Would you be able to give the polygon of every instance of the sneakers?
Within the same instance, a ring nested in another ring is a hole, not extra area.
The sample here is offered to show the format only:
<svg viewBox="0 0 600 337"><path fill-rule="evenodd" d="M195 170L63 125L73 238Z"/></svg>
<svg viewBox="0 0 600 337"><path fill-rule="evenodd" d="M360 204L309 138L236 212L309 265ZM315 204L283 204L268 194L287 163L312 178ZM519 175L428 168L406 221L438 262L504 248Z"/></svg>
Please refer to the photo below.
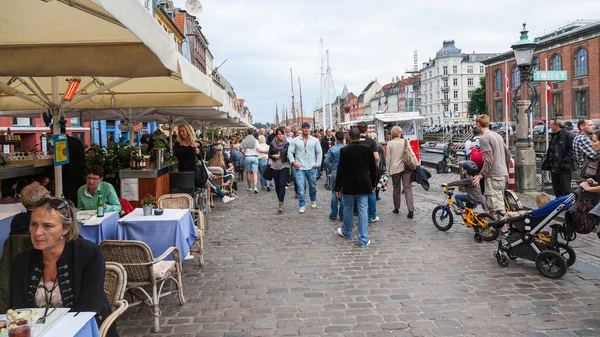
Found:
<svg viewBox="0 0 600 337"><path fill-rule="evenodd" d="M280 213L284 213L283 212L284 203L283 202L279 202L278 212Z"/></svg>
<svg viewBox="0 0 600 337"><path fill-rule="evenodd" d="M316 201L312 202L311 203L311 208L316 208L317 206L317 205Z"/></svg>
<svg viewBox="0 0 600 337"><path fill-rule="evenodd" d="M393 212L395 214L399 214L399 209L394 209Z"/></svg>
<svg viewBox="0 0 600 337"><path fill-rule="evenodd" d="M305 212L306 207L304 206L303 206L299 208L299 213L304 214L302 213L306 213Z"/></svg>
<svg viewBox="0 0 600 337"><path fill-rule="evenodd" d="M254 194L258 194L258 189L255 187L253 191L254 191Z"/></svg>
<svg viewBox="0 0 600 337"><path fill-rule="evenodd" d="M370 220L369 223L375 223L380 221L380 219L377 215L375 218Z"/></svg>
<svg viewBox="0 0 600 337"><path fill-rule="evenodd" d="M371 242L369 239L368 241L365 245L361 246L358 247L363 248L364 248L368 246L368 244L369 246Z"/></svg>
<svg viewBox="0 0 600 337"><path fill-rule="evenodd" d="M235 198L234 197L224 196L222 199L225 204L231 201L235 200Z"/></svg>
<svg viewBox="0 0 600 337"><path fill-rule="evenodd" d="M462 209L459 209L455 211L455 214L460 215L466 214L464 213L466 212Z"/></svg>
<svg viewBox="0 0 600 337"><path fill-rule="evenodd" d="M250 192L254 189L252 187L248 187L247 190L249 192Z"/></svg>
<svg viewBox="0 0 600 337"><path fill-rule="evenodd" d="M329 219L333 221L337 220L337 218L335 217L329 216Z"/></svg>
<svg viewBox="0 0 600 337"><path fill-rule="evenodd" d="M409 211L407 215L408 218L411 219L414 217L414 213L413 211Z"/></svg>
<svg viewBox="0 0 600 337"><path fill-rule="evenodd" d="M336 232L338 235L346 239L351 239L351 237L348 237L343 234L341 227L337 229Z"/></svg>

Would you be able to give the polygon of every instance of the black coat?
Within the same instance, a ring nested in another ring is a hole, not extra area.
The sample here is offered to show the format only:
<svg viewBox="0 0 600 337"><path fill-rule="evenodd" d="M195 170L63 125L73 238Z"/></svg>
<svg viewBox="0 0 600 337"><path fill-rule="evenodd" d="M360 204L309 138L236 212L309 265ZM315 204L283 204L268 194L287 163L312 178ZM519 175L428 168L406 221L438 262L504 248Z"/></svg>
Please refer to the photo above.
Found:
<svg viewBox="0 0 600 337"><path fill-rule="evenodd" d="M29 226L31 221L31 217L32 211L28 210L22 213L16 214L13 218L11 222L11 229L10 234L29 234Z"/></svg>
<svg viewBox="0 0 600 337"><path fill-rule="evenodd" d="M62 254L56 264L59 286L64 307L69 308L73 311L80 311L95 312L98 325L111 313L107 297L104 291L105 269L105 262L100 247L92 242L79 238L66 243ZM35 294L43 273L44 265L41 251L31 248L20 253L15 257L11 274L11 284L12 302L10 307L14 309L35 307ZM114 323L109 331L109 336L118 336Z"/></svg>
<svg viewBox="0 0 600 337"><path fill-rule="evenodd" d="M368 146L364 145L357 141L350 144L340 149L340 156L335 185L335 191L343 194L352 195L361 195L373 193L373 188L376 187L377 181L376 177L377 173L377 169L375 159L372 151Z"/></svg>
<svg viewBox="0 0 600 337"><path fill-rule="evenodd" d="M563 128L562 130L552 135L546 157L547 163L541 168L549 170L554 173L568 173L576 170L576 165L573 154L573 146L574 134Z"/></svg>

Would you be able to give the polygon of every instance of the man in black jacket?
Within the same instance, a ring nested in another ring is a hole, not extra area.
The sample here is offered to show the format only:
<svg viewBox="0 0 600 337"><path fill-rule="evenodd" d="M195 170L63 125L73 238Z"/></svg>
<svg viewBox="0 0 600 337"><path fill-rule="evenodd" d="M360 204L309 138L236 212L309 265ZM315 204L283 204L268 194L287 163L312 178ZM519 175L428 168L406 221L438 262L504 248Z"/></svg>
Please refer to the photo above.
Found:
<svg viewBox="0 0 600 337"><path fill-rule="evenodd" d="M357 230L359 247L365 247L371 243L368 237L368 196L376 190L376 162L371 149L360 142L360 132L358 128L353 128L348 133L351 143L340 150L340 155L335 184L336 197L343 198L344 209L343 214L345 214L342 227L337 229L337 234L347 239L351 239L353 228L353 209L355 200L357 201L358 211L358 226Z"/></svg>
<svg viewBox="0 0 600 337"><path fill-rule="evenodd" d="M576 170L573 151L573 144L574 134L565 129L565 122L561 119L553 119L550 124L553 134L547 151L545 163L542 168L551 171L551 175L553 190L556 197L567 195L571 193L571 172Z"/></svg>

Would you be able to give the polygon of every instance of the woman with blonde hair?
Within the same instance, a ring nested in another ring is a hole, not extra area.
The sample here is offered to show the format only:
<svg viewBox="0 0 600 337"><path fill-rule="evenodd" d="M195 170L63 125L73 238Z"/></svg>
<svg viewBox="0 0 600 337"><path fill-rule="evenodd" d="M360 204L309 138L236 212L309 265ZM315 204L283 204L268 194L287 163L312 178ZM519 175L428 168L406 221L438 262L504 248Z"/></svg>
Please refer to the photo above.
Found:
<svg viewBox="0 0 600 337"><path fill-rule="evenodd" d="M258 138L258 159L259 163L258 168L259 174L259 178L261 185L261 189L267 189L267 191L270 191L271 183L270 179L268 182L263 176L264 172L268 162L269 145L266 143L266 139L264 135L260 135Z"/></svg>
<svg viewBox="0 0 600 337"><path fill-rule="evenodd" d="M391 130L392 139L387 143L386 152L386 159L387 175L392 178L393 188L393 196L394 208L393 213L398 214L401 203L402 188L404 190L408 211L407 218L413 218L414 214L414 202L412 190L411 179L412 172L406 169L403 159L403 155L406 148L411 151L410 146L407 140L402 138L402 129L398 126L394 126Z"/></svg>
<svg viewBox="0 0 600 337"><path fill-rule="evenodd" d="M37 182L34 182L22 188L20 195L21 204L25 207L27 211L23 213L16 214L11 221L11 229L10 234L29 234L29 226L32 212L36 205L42 198L49 197L49 191Z"/></svg>
<svg viewBox="0 0 600 337"><path fill-rule="evenodd" d="M178 167L180 172L196 172L197 158L200 154L200 149L196 141L196 136L194 130L191 125L187 123L183 123L177 127L177 138L173 149L174 153L178 160Z"/></svg>

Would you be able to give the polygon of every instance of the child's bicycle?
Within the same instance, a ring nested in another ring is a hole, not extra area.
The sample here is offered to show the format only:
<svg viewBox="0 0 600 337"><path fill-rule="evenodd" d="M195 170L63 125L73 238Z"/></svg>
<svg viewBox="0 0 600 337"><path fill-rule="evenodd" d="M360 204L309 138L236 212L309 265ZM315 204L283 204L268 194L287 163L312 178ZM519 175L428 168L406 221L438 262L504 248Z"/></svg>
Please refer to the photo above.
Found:
<svg viewBox="0 0 600 337"><path fill-rule="evenodd" d="M434 208L432 212L432 220L437 229L443 231L447 231L452 227L454 220L454 213L462 216L465 225L475 231L474 238L476 242L489 241L495 240L498 236L499 232L488 225L496 220L494 217L487 213L477 213L473 210L474 205L468 202L466 204L463 210L462 214L458 213L459 209L456 205L453 199L455 187L451 187L444 185L441 186L445 188L445 193L447 198L443 205L440 205Z"/></svg>

